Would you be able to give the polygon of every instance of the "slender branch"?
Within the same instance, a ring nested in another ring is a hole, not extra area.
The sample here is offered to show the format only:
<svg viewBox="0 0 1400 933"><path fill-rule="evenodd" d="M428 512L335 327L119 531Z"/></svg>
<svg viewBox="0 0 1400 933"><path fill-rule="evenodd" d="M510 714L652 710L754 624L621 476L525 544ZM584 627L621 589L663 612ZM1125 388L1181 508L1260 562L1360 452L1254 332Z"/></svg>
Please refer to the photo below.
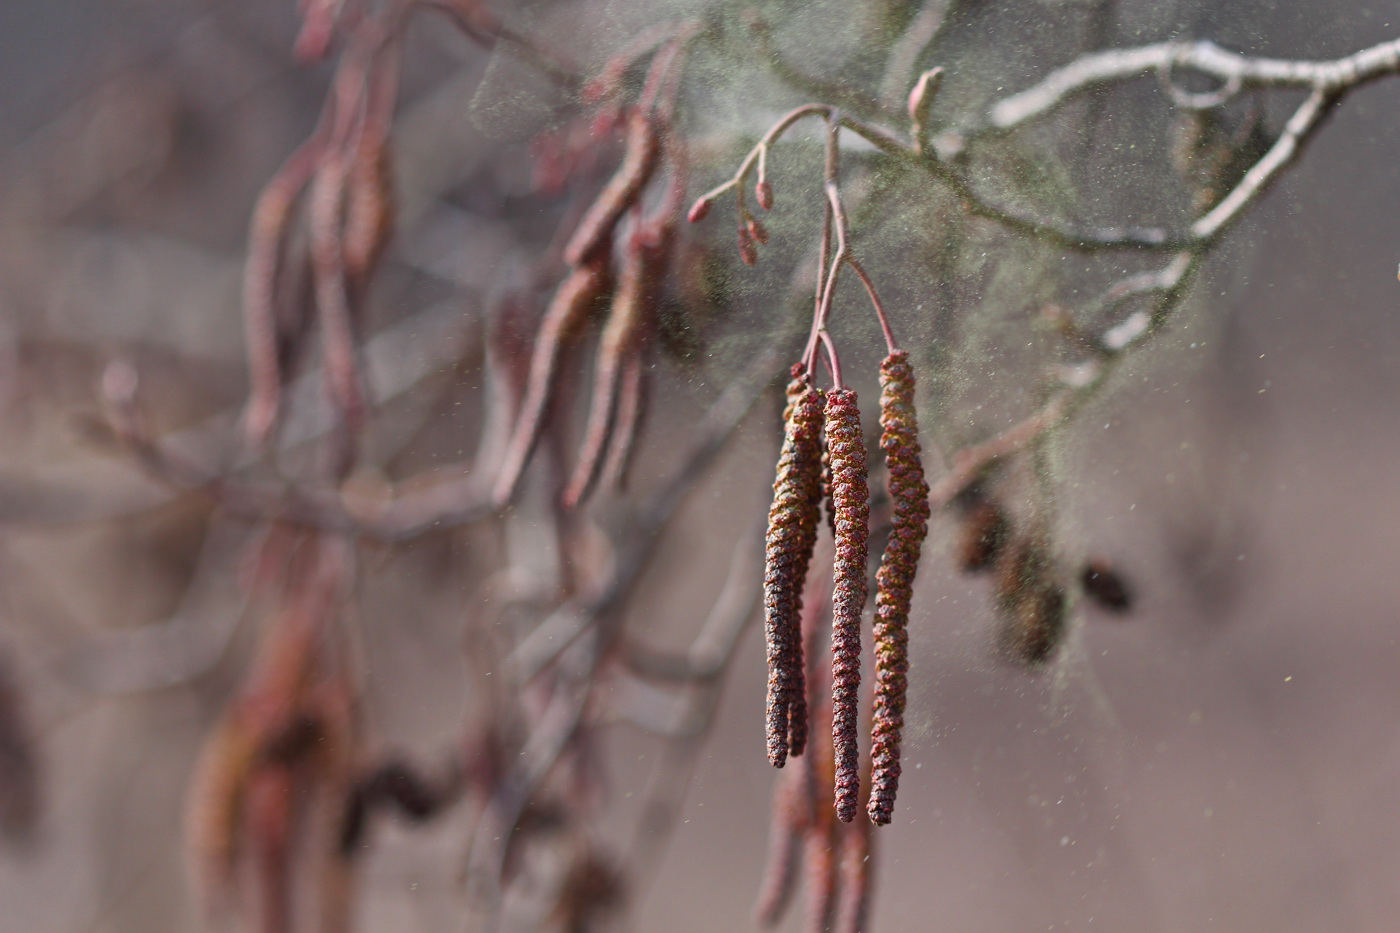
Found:
<svg viewBox="0 0 1400 933"><path fill-rule="evenodd" d="M1319 87L1310 94L1294 113L1273 146L1246 173L1237 186L1211 210L1192 224L1190 229L1193 239L1204 242L1216 239L1243 215L1244 211L1256 201L1299 156L1305 143L1320 126L1342 92Z"/></svg>
<svg viewBox="0 0 1400 933"><path fill-rule="evenodd" d="M802 93L833 102L840 107L868 118L881 118L889 116L875 98L865 90L839 82L822 80L807 74L791 64L783 57L773 41L770 25L756 13L751 11L745 14L746 22L756 42L758 55L781 81Z"/></svg>
<svg viewBox="0 0 1400 933"><path fill-rule="evenodd" d="M1096 87L1158 71L1164 73L1181 68L1194 70L1240 87L1295 87L1337 93L1386 75L1400 73L1400 39L1395 39L1332 61L1321 62L1252 58L1229 51L1209 41L1159 43L1136 48L1105 51L1087 55L1050 74L1033 87L1003 99L991 108L985 125L967 132L969 136L983 132L1004 133L1054 111Z"/></svg>
<svg viewBox="0 0 1400 933"><path fill-rule="evenodd" d="M711 202L719 196L730 190L743 185L755 163L761 158L766 160L766 150L797 122L806 117L816 115L828 116L833 109L827 104L808 104L796 108L783 115L778 121L774 123L748 154L736 172L730 179L700 196L695 203Z"/></svg>
<svg viewBox="0 0 1400 933"><path fill-rule="evenodd" d="M821 116L858 135L886 155L925 171L949 186L968 214L998 223L1013 232L1041 239L1064 248L1085 251L1112 249L1179 249L1184 243L1160 228L1115 228L1083 229L1065 228L1043 221L1022 217L985 201L952 166L932 152L922 152L918 144L901 138L891 131L863 121L826 104L807 104L788 112L775 123L749 153L731 178L698 198L690 215L697 220L704 215L702 209L720 195L745 183L754 165L770 146L798 121L811 116Z"/></svg>
<svg viewBox="0 0 1400 933"><path fill-rule="evenodd" d="M1099 357L1065 374L1047 400L1031 415L990 439L964 448L953 455L952 470L931 486L929 502L934 510L948 507L960 493L977 480L990 465L1043 441L1053 431L1066 423L1101 390L1121 359L1144 344L1159 331L1179 304L1204 257L1202 251L1181 251L1160 271L1144 275L1130 276L1107 293L1120 301L1130 293L1136 295L1156 292L1160 296L1151 311L1138 313L1107 331L1096 340Z"/></svg>
<svg viewBox="0 0 1400 933"><path fill-rule="evenodd" d="M487 48L494 48L498 42L504 42L513 48L520 57L536 68L553 83L565 89L571 89L578 85L578 70L556 52L506 26L485 4L476 0L417 0L424 6L441 10L454 20L467 36Z"/></svg>
<svg viewBox="0 0 1400 933"><path fill-rule="evenodd" d="M866 290L878 319L890 353L895 352L898 348L881 301L871 279L858 259L848 247L848 225L838 186L829 181L826 185L826 195L834 217L838 242L837 261L844 261L860 279Z"/></svg>
<svg viewBox="0 0 1400 933"><path fill-rule="evenodd" d="M825 324L825 315L828 277L836 272L837 265L831 261L833 224L834 219L832 205L828 199L823 201L823 222L817 270L813 319L807 342L801 360L809 379L815 375L819 336ZM824 139L824 178L826 184L835 184L839 177L839 126L828 117Z"/></svg>

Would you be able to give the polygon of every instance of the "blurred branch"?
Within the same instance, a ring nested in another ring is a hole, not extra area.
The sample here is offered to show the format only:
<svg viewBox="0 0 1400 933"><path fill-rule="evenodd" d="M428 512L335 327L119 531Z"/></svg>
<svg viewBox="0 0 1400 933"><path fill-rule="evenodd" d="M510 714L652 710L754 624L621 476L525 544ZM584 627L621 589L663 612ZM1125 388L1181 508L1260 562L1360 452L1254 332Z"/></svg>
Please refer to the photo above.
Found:
<svg viewBox="0 0 1400 933"><path fill-rule="evenodd" d="M756 12L748 9L744 15L744 21L755 41L756 52L778 78L792 88L869 119L888 117L888 113L871 93L841 82L819 79L804 72L787 61L774 42L771 25Z"/></svg>
<svg viewBox="0 0 1400 933"><path fill-rule="evenodd" d="M993 105L984 124L965 133L972 137L983 132L1004 133L1050 113L1089 90L1113 82L1135 78L1156 71L1169 79L1173 69L1190 69L1219 79L1225 86L1237 91L1253 87L1301 88L1332 94L1350 91L1374 79L1400 72L1400 39L1389 41L1333 61L1317 62L1252 58L1225 50L1211 41L1173 42L1089 54L1056 71L1031 88L1008 97Z"/></svg>
<svg viewBox="0 0 1400 933"><path fill-rule="evenodd" d="M532 680L581 634L611 617L631 590L631 585L655 555L655 542L685 500L686 494L713 462L779 368L781 353L776 341L751 362L746 372L721 395L696 430L696 438L669 480L649 496L630 525L630 532L621 544L613 572L602 585L600 594L587 602L570 601L561 606L518 645L507 661L520 683Z"/></svg>
<svg viewBox="0 0 1400 933"><path fill-rule="evenodd" d="M422 6L440 10L453 19L467 36L487 48L492 48L503 42L510 46L518 56L537 69L554 83L565 90L575 90L579 82L579 71L555 51L505 25L501 18L479 0L416 0Z"/></svg>

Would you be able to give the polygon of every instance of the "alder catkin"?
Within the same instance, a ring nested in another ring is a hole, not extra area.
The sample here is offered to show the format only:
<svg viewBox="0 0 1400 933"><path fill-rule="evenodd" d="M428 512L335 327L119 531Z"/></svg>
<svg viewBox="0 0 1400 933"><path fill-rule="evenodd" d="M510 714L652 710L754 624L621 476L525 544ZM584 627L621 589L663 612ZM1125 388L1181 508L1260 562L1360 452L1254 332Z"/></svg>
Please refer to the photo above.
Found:
<svg viewBox="0 0 1400 933"><path fill-rule="evenodd" d="M832 729L835 759L835 805L838 818L847 823L852 820L857 809L860 784L857 711L860 676L860 621L867 594L868 522L869 510L866 460L856 395L849 389L835 389L827 394L824 425L831 466L831 487L835 508L835 543L832 648Z"/></svg>
<svg viewBox="0 0 1400 933"><path fill-rule="evenodd" d="M929 490L922 469L914 403L914 378L906 351L894 351L881 363L881 443L887 462L889 492L893 510L892 527L878 573L874 633L876 679L871 753L872 769L868 814L877 825L890 823L901 770L900 752L907 687L908 655L908 616L914 580L930 513Z"/></svg>
<svg viewBox="0 0 1400 933"><path fill-rule="evenodd" d="M807 775L800 769L788 769L779 777L774 796L768 861L755 910L755 921L764 928L772 928L781 921L796 889L802 860L802 849L808 821Z"/></svg>
<svg viewBox="0 0 1400 933"><path fill-rule="evenodd" d="M565 247L563 261L573 268L594 260L607 251L609 241L619 220L635 204L658 164L661 150L660 136L651 116L640 108L629 113L627 135L623 161L607 184L590 206Z"/></svg>
<svg viewBox="0 0 1400 933"><path fill-rule="evenodd" d="M783 767L789 751L789 719L794 697L805 696L799 615L801 594L814 543L816 520L814 490L819 482L820 458L821 397L805 380L801 367L795 367L788 389L789 403L785 412L785 436L778 462L766 541L764 598L766 643L769 676L766 715L766 737L768 758L775 767Z"/></svg>
<svg viewBox="0 0 1400 933"><path fill-rule="evenodd" d="M610 269L605 257L572 270L556 291L544 315L535 341L525 393L493 495L496 508L505 508L514 497L526 466L540 437L563 353L574 340L611 286Z"/></svg>
<svg viewBox="0 0 1400 933"><path fill-rule="evenodd" d="M833 933L867 933L874 896L875 863L873 849L872 830L869 824L859 821L843 828L840 833L839 874L839 900L834 914Z"/></svg>

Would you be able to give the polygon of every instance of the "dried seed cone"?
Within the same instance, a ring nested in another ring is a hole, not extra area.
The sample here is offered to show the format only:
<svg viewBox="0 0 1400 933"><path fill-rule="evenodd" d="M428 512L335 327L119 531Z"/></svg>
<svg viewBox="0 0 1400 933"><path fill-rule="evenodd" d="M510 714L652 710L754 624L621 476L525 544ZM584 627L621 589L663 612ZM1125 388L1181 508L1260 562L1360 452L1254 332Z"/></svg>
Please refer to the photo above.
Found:
<svg viewBox="0 0 1400 933"><path fill-rule="evenodd" d="M789 751L789 716L794 699L805 695L799 614L801 594L814 543L817 518L815 491L819 483L821 408L820 395L804 380L802 371L795 366L785 418L785 436L778 462L766 542L765 573L765 627L769 676L766 715L766 738L769 761L776 767L783 767Z"/></svg>
<svg viewBox="0 0 1400 933"><path fill-rule="evenodd" d="M890 823L901 770L900 748L907 691L908 645L907 625L913 584L930 513L929 492L921 464L914 401L914 376L905 351L894 351L881 363L881 444L886 458L890 498L893 506L892 529L878 570L874 638L876 679L873 716L871 789L868 804L869 819L878 824Z"/></svg>
<svg viewBox="0 0 1400 933"><path fill-rule="evenodd" d="M1005 656L1017 664L1034 668L1044 665L1058 648L1064 636L1069 606L1064 588L1059 582L1048 542L1042 535L1029 534L1009 544L999 563L996 596L1003 618L997 636L998 645Z"/></svg>
<svg viewBox="0 0 1400 933"><path fill-rule="evenodd" d="M856 395L852 390L836 389L828 393L825 409L825 430L832 471L831 491L836 511L832 642L833 734L835 761L835 801L838 818L847 823L853 819L858 806L859 778L858 722L857 709L860 678L860 620L867 596L868 520L869 512L867 470Z"/></svg>
<svg viewBox="0 0 1400 933"><path fill-rule="evenodd" d="M978 573L992 569L1011 535L1011 523L1005 512L995 500L988 498L978 498L965 508L957 551L957 566L963 573Z"/></svg>

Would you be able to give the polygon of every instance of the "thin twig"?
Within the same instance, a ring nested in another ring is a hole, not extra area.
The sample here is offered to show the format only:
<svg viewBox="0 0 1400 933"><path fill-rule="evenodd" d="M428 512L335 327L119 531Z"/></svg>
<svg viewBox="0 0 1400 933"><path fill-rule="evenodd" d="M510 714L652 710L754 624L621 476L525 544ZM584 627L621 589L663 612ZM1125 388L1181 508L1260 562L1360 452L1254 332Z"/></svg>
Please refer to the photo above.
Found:
<svg viewBox="0 0 1400 933"><path fill-rule="evenodd" d="M889 353L895 353L898 348L882 303L872 281L859 260L848 247L848 225L839 190L836 184L828 182L825 188L828 201L835 219L835 226L838 239L838 257L847 264L860 279L866 290L880 324Z"/></svg>
<svg viewBox="0 0 1400 933"><path fill-rule="evenodd" d="M1048 114L1089 90L1110 83L1176 68L1188 68L1227 82L1237 82L1241 89L1255 87L1298 87L1333 93L1348 91L1382 76L1400 73L1400 39L1395 39L1335 60L1322 62L1253 58L1231 52L1209 41L1159 43L1136 48L1105 51L1087 55L1050 74L1030 88L1001 100L990 109L985 126L967 131L968 136L982 132L1003 133Z"/></svg>

